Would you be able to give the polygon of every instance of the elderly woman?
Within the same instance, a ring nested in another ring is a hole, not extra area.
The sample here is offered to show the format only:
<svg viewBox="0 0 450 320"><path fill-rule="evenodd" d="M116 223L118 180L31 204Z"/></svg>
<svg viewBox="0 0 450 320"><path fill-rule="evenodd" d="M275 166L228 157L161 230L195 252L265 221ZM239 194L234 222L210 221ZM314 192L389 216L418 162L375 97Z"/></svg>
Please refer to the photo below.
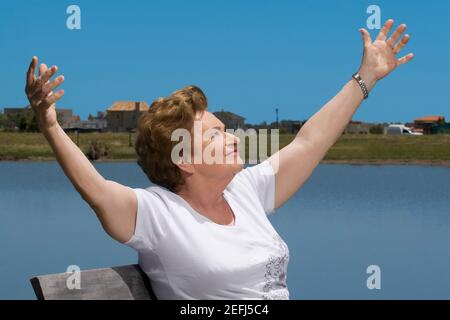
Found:
<svg viewBox="0 0 450 320"><path fill-rule="evenodd" d="M39 78L34 74L38 64L37 57L33 57L27 75L26 93L37 117L40 129L56 154L57 160L76 189L97 215L104 229L112 238L133 248L139 253L139 264L151 280L155 294L160 299L289 299L286 277L289 254L288 247L272 226L267 216L285 203L306 181L330 148L340 136L360 104L377 82L399 66L411 60L413 55L409 54L399 59L396 56L408 42L409 36L404 34L406 27L403 23L387 38L394 23L391 19L385 23L374 42L366 29L360 29L364 47L362 62L357 73L351 75L341 91L308 120L291 143L259 164L243 169L242 161L237 152L238 138L225 131L224 124L207 110L207 98L197 86L188 86L173 93L168 97L155 100L146 114L140 116L135 146L139 165L147 176L156 185L145 188L131 188L103 178L58 124L54 105L64 94L63 90L52 92L65 81L62 75L50 80L57 70L56 66L49 68L44 64L39 65ZM193 161L186 150L179 161L174 161L172 152L177 142L171 138L175 129L185 129L193 133L194 121L199 121L202 131L213 130L214 134L200 140L201 151L211 148L234 161L208 163Z"/></svg>

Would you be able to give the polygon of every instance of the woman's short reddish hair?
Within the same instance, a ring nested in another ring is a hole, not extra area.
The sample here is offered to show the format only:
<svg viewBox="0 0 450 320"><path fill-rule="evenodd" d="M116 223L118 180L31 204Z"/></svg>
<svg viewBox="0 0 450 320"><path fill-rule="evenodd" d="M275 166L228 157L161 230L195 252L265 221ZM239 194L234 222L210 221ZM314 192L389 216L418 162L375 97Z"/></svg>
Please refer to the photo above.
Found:
<svg viewBox="0 0 450 320"><path fill-rule="evenodd" d="M183 128L191 131L193 126L196 113L207 109L207 98L201 89L194 85L190 85L174 92L168 97L155 99L150 107L149 111L141 116L138 121L137 134L135 145L135 149L138 157L137 162L151 182L167 188L175 193L180 185L184 184L184 178L178 166L174 164L171 158L172 148L179 142L170 140L173 131L179 128Z"/></svg>

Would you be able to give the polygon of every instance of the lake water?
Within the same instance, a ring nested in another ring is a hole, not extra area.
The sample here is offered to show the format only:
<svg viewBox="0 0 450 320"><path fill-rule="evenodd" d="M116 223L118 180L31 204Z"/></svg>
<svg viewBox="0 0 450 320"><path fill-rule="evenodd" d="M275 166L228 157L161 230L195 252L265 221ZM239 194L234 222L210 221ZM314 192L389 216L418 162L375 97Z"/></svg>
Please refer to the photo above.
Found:
<svg viewBox="0 0 450 320"><path fill-rule="evenodd" d="M450 299L450 168L419 166L371 166L323 164L318 167L302 189L270 218L272 223L289 246L291 255L288 273L288 283L291 299ZM110 239L102 229L95 215L78 194L56 162L0 162L0 299L34 299L35 295L28 279L34 275L65 272L69 265L78 265L82 269L96 268L136 263L137 255L133 250ZM104 177L132 187L147 187L150 183L135 162L123 163L95 163L95 167ZM366 272L368 265L378 265L381 270L381 289L368 290L366 281L369 276Z"/></svg>

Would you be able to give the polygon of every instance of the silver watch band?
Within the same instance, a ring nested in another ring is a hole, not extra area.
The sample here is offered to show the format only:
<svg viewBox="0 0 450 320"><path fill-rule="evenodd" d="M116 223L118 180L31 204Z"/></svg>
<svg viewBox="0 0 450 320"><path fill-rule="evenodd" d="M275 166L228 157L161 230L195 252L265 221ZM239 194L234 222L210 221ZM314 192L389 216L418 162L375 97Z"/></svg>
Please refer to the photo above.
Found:
<svg viewBox="0 0 450 320"><path fill-rule="evenodd" d="M356 73L352 75L352 78L357 81L363 93L364 97L364 99L367 99L369 95L369 91L365 83L359 74L360 73Z"/></svg>

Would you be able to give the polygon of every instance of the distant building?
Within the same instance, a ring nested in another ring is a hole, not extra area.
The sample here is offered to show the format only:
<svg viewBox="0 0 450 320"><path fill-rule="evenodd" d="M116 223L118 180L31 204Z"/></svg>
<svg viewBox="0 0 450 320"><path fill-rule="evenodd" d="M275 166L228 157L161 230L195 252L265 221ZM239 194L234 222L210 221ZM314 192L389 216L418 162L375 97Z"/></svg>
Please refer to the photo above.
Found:
<svg viewBox="0 0 450 320"><path fill-rule="evenodd" d="M284 132L285 133L294 134L298 132L301 128L303 124L302 121L294 120L281 120L279 123L278 127L280 131L280 133Z"/></svg>
<svg viewBox="0 0 450 320"><path fill-rule="evenodd" d="M445 117L443 116L425 116L427 117L422 117L414 119L414 129L419 129L425 134L431 134L436 132L439 127L446 127Z"/></svg>
<svg viewBox="0 0 450 320"><path fill-rule="evenodd" d="M4 115L5 115L12 118L19 115L23 112L31 109L31 106L28 106L24 107L5 107L4 110Z"/></svg>
<svg viewBox="0 0 450 320"><path fill-rule="evenodd" d="M73 115L72 109L68 109L56 107L57 118L62 128L65 129L69 127L71 123L75 122L80 120L79 116ZM4 114L10 119L12 119L10 124L14 126L16 124L13 124L14 120L12 120L20 116L23 112L32 110L32 107L29 105L25 107L13 108L4 108Z"/></svg>
<svg viewBox="0 0 450 320"><path fill-rule="evenodd" d="M114 132L126 132L135 129L137 126L137 121L141 115L149 110L149 105L145 102L123 101L119 101L114 103L111 107L107 109L106 119L107 125L107 130Z"/></svg>
<svg viewBox="0 0 450 320"><path fill-rule="evenodd" d="M344 130L343 134L369 134L370 132L370 127L371 125L367 123L363 123L362 121L350 121L347 126Z"/></svg>
<svg viewBox="0 0 450 320"><path fill-rule="evenodd" d="M32 108L28 106L26 107L5 107L3 111L3 112L7 119L5 123L6 127L17 130L18 123L16 123L18 119L23 112Z"/></svg>
<svg viewBox="0 0 450 320"><path fill-rule="evenodd" d="M234 113L228 111L224 111L222 108L222 111L214 112L213 113L218 119L224 123L226 129L231 129L235 130L240 128L241 129L245 130L245 118L238 115Z"/></svg>
<svg viewBox="0 0 450 320"><path fill-rule="evenodd" d="M78 116L78 121L75 121L70 124L66 129L65 127L65 131L76 131L91 132L95 131L99 132L103 132L107 130L107 127L106 112L98 111L96 117L92 117L87 120L81 120L81 122Z"/></svg>
<svg viewBox="0 0 450 320"><path fill-rule="evenodd" d="M62 129L68 128L72 123L80 120L79 116L73 114L72 109L66 109L57 107L56 110L58 120L60 124Z"/></svg>

